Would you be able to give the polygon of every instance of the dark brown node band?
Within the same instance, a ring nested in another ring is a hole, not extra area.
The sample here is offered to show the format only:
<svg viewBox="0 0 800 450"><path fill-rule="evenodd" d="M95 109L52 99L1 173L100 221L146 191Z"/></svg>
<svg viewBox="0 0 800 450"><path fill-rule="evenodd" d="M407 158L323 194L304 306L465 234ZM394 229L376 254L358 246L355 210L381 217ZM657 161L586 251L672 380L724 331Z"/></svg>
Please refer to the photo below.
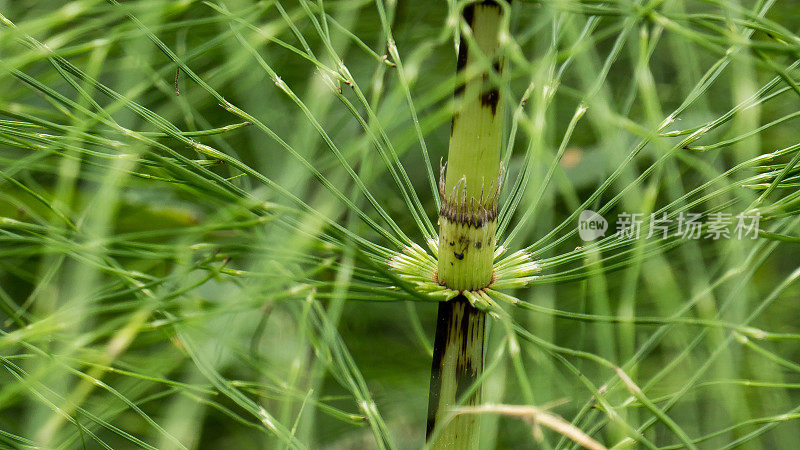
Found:
<svg viewBox="0 0 800 450"><path fill-rule="evenodd" d="M450 195L445 195L445 176L446 164L440 164L439 194L441 202L439 215L450 222L469 226L475 228L480 228L497 219L498 213L498 202L504 174L504 169L501 163L500 171L497 182L493 182L489 187L489 194L484 196L483 188L480 198L471 197L467 200L466 191L466 181L461 179L454 187ZM459 186L463 187L459 197L458 190Z"/></svg>

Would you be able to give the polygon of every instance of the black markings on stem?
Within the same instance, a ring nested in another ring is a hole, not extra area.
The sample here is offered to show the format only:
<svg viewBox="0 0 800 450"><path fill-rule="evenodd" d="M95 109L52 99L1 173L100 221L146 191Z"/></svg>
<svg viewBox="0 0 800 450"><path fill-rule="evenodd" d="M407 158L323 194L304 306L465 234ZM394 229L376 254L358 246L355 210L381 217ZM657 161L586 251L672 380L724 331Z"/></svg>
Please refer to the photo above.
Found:
<svg viewBox="0 0 800 450"><path fill-rule="evenodd" d="M499 97L499 92L497 88L492 88L482 94L480 100L483 107L491 108L493 117L496 113Z"/></svg>
<svg viewBox="0 0 800 450"><path fill-rule="evenodd" d="M430 383L430 392L427 421L426 439L428 439L436 425L437 412L444 407L453 406L469 389L476 382L478 374L482 372L484 353L483 343L485 331L485 314L473 307L462 294L452 300L439 303L437 324L434 344L434 348L445 350L434 353L432 364ZM440 404L442 400L440 396L443 372L443 361L445 353L455 352L456 356L455 372L454 377L456 381L456 394L454 399L444 399L445 405ZM477 390L467 399L466 404L476 404L478 397ZM473 354L475 349L479 349L479 354Z"/></svg>
<svg viewBox="0 0 800 450"><path fill-rule="evenodd" d="M178 96L180 95L179 86L179 81L180 67L179 65L176 69L175 79L174 83L175 87L176 96Z"/></svg>
<svg viewBox="0 0 800 450"><path fill-rule="evenodd" d="M491 108L493 117L496 113L499 97L499 91L497 87L493 87L484 91L481 95L480 101L482 106ZM493 61L492 69L498 76L502 74L502 61L498 58ZM483 79L485 85L487 84L491 85L492 82L488 74L484 74Z"/></svg>

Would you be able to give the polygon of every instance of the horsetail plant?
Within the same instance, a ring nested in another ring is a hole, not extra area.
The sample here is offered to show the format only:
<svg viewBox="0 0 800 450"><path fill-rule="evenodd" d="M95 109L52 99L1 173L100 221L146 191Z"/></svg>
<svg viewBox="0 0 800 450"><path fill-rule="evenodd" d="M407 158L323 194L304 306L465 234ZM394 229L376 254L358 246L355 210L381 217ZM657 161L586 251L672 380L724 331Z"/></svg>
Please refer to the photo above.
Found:
<svg viewBox="0 0 800 450"><path fill-rule="evenodd" d="M477 305L482 301L478 294L491 285L496 244L498 202L501 185L501 151L504 107L496 81L503 71L499 40L503 15L502 5L490 1L467 5L463 14L467 27L462 31L472 39L462 36L458 50L457 73L463 73L468 65L481 65L481 75L469 77L456 92L447 165L441 168L439 187L440 198L437 283L458 293L455 298L439 304L431 374L427 428L427 437L433 440L433 448L477 448L479 437L477 416L462 415L451 418L450 408L463 400L467 404L477 405L481 394L474 384L483 370L484 358L486 315Z"/></svg>
<svg viewBox="0 0 800 450"><path fill-rule="evenodd" d="M14 448L396 448L400 447L461 448L530 447L531 434L545 448L679 448L795 445L798 419L796 307L800 134L787 123L797 118L800 37L783 21L791 7L780 1L488 1L402 2L95 0L0 2L0 423L0 446ZM661 238L579 237L576 223L586 209L606 218L621 208L673 221ZM681 239L680 217L701 209L709 215L756 211L763 225L754 239ZM455 48L456 72L441 56ZM435 162L449 141L436 182Z"/></svg>
<svg viewBox="0 0 800 450"><path fill-rule="evenodd" d="M480 389L475 383L483 372L487 310L497 317L503 312L492 297L513 302L517 299L494 290L526 286L539 268L526 251L518 251L498 261L506 249L497 246L496 234L500 193L504 174L501 158L504 106L499 84L502 79L503 61L501 41L507 4L491 0L467 4L463 10L464 26L458 48L456 70L460 85L456 88L447 163L441 164L438 188L439 200L439 237L427 241L434 255L428 255L420 246L413 244L391 258L390 265L404 279L413 283L419 291L440 299L433 349L426 435L432 448L477 448L479 437L477 415L455 415L453 408L459 404L476 405L480 402Z"/></svg>

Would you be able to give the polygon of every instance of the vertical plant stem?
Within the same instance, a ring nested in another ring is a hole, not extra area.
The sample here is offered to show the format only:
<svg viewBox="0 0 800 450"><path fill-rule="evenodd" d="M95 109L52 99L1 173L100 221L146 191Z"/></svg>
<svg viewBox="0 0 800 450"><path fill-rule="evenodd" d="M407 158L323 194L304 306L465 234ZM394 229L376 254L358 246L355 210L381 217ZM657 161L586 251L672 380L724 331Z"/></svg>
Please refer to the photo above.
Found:
<svg viewBox="0 0 800 450"><path fill-rule="evenodd" d="M483 370L486 315L469 302L463 292L483 289L491 284L493 276L493 258L496 246L497 206L500 189L501 151L503 124L503 105L498 87L489 72L494 71L498 76L502 69L499 40L503 8L492 0L466 6L463 13L469 34L462 35L458 53L457 72L464 76L464 83L455 90L455 110L452 124L447 166L442 168L439 186L441 200L438 266L437 278L439 283L463 293L452 300L439 304L430 386L427 433L432 448L477 448L479 440L477 415L462 415L451 417L450 409L461 400L473 405L480 401L480 389L469 390Z"/></svg>

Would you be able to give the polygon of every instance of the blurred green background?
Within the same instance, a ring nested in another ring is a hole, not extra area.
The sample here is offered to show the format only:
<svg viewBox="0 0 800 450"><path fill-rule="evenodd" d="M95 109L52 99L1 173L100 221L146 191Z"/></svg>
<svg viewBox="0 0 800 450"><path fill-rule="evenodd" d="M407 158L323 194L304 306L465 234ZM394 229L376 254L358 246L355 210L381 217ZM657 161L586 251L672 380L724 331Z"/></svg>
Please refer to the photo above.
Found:
<svg viewBox="0 0 800 450"><path fill-rule="evenodd" d="M399 228L424 247L422 236L384 160L398 157L433 224L438 212L428 175L446 155L455 85L455 46L462 3L410 1L106 1L0 0L0 228L0 443L11 448L363 448L423 446L436 303L421 302L399 289L353 235L398 251L359 217L357 210L385 225L344 165L345 161ZM520 206L508 212L511 250L526 248L542 263L541 280L512 294L535 308L506 307L523 333L490 324L484 402L546 407L608 447L795 448L800 427L798 297L797 152L797 125L800 4L787 1L609 1L543 0L510 4L505 82L508 174L503 203L518 197ZM753 240L643 240L621 247L610 238L593 247L575 234L579 211L603 209L613 234L617 214L720 210L734 215L756 206L770 235ZM575 444L549 429L537 440L530 424L516 417L480 416L484 448L573 448ZM613 366L622 367L655 407L646 406L616 375ZM589 108L570 131L576 108ZM697 128L696 143L678 145ZM600 393L614 412L595 400ZM772 159L762 155L789 148Z"/></svg>

